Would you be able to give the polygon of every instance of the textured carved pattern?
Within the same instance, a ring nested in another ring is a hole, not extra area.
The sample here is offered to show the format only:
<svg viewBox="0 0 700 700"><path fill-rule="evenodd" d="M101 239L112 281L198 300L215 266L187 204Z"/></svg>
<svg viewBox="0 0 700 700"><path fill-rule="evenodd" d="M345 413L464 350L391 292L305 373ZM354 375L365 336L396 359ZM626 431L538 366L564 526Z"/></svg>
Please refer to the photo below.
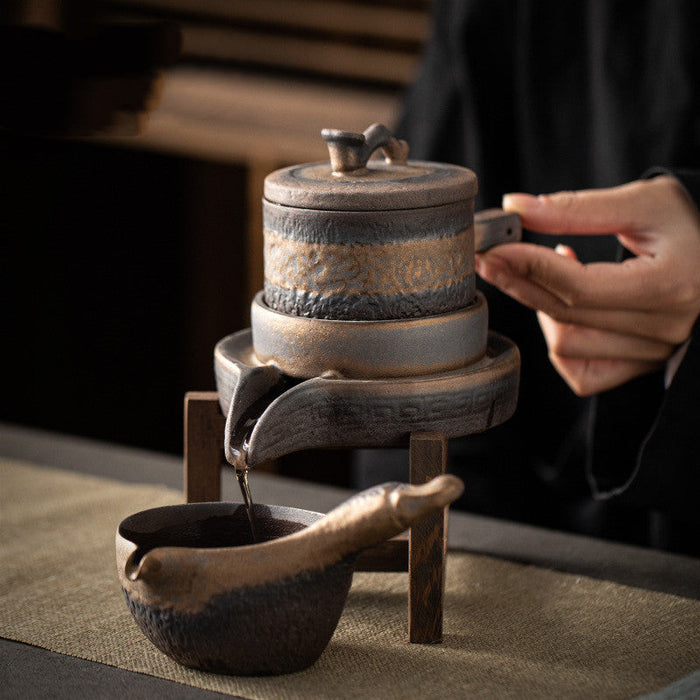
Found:
<svg viewBox="0 0 700 700"><path fill-rule="evenodd" d="M355 245L308 243L287 240L269 231L265 231L265 280L275 287L301 290L314 293L349 295L375 294L388 295L432 290L458 283L474 272L469 253L468 230L449 238L368 245Z"/></svg>
<svg viewBox="0 0 700 700"><path fill-rule="evenodd" d="M445 313L468 306L475 296L475 281L472 275L458 283L443 288L420 293L397 295L368 295L360 296L347 294L331 296L299 290L284 289L265 283L265 302L269 307L286 314L338 320L374 320L416 318Z"/></svg>
<svg viewBox="0 0 700 700"><path fill-rule="evenodd" d="M249 456L253 465L297 450L320 446L382 446L399 445L406 441L411 432L422 430L442 430L450 437L481 432L506 420L514 411L517 398L517 376L491 388L480 387L471 395L440 395L416 396L411 398L366 396L348 397L332 396L325 404L317 396L299 396L296 401L284 404L284 420L278 412L275 421L267 416L257 429L261 444L257 446L257 434L252 438Z"/></svg>

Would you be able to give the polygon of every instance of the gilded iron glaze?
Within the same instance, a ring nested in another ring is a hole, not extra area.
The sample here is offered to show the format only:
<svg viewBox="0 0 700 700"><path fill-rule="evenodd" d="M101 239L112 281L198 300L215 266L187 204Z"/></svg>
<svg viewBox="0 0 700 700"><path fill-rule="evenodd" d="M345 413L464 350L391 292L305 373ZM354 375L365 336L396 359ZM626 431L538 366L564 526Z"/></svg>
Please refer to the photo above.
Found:
<svg viewBox="0 0 700 700"><path fill-rule="evenodd" d="M270 231L265 231L266 281L277 287L317 293L354 295L365 294L398 295L406 291L421 292L432 290L437 286L457 285L474 271L469 243L472 239L472 231L468 230L449 238L368 245L323 244L294 242L276 235Z"/></svg>
<svg viewBox="0 0 700 700"><path fill-rule="evenodd" d="M273 308L286 313L331 318L399 318L407 316L424 316L459 307L469 302L474 293L473 236L471 229L448 238L415 240L398 243L392 242L368 245L331 243L309 243L288 240L265 230L265 291L267 303ZM406 299L420 300L407 308Z"/></svg>

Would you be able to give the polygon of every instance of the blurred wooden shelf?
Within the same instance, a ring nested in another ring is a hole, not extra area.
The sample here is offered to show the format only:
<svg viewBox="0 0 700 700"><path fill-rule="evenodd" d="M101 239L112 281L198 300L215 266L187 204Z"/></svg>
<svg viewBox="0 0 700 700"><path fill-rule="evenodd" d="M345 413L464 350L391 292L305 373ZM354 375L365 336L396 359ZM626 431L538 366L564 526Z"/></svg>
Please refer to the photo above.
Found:
<svg viewBox="0 0 700 700"><path fill-rule="evenodd" d="M183 40L183 56L186 60L201 59L294 70L325 77L359 81L373 81L388 85L404 84L411 80L416 57L428 37L430 0L233 0L107 0L105 4L113 15L130 18L148 17L175 21L180 26Z"/></svg>
<svg viewBox="0 0 700 700"><path fill-rule="evenodd" d="M361 131L373 121L381 121L390 125L396 121L400 105L401 92L328 85L296 78L263 76L229 70L183 65L167 71L160 105L151 115L144 133L138 136L114 138L109 141L131 147L155 149L199 158L236 163L260 162L291 163L327 158L327 150L320 136L320 130L325 127Z"/></svg>
<svg viewBox="0 0 700 700"><path fill-rule="evenodd" d="M327 149L320 135L321 128L329 127L360 132L375 120L392 126L397 118L401 94L338 86L320 85L310 81L255 75L191 66L181 66L167 71L160 106L152 113L144 133L138 136L107 138L108 143L134 148L150 149L194 158L243 165L246 171L248 213L245 236L247 280L247 303L262 286L263 279L261 202L264 176L283 165L328 159Z"/></svg>
<svg viewBox="0 0 700 700"><path fill-rule="evenodd" d="M183 63L166 72L161 100L141 136L108 138L110 143L242 166L246 169L246 199L248 212L245 236L248 301L262 286L262 220L260 203L265 175L281 166L329 158L319 132L326 127L362 132L372 121L395 125L403 92L414 76L430 26L430 0L372 0L235 0L107 0L106 6L117 18L173 20L182 29Z"/></svg>

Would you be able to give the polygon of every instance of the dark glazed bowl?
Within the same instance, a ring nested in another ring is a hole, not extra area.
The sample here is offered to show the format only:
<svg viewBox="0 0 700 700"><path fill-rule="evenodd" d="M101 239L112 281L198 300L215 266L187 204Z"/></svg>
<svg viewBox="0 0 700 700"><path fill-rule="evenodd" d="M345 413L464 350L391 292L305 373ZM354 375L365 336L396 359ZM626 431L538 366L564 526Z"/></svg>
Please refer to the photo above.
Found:
<svg viewBox="0 0 700 700"><path fill-rule="evenodd" d="M117 559L120 581L130 610L141 630L155 646L181 664L206 671L239 675L275 675L299 671L313 664L325 649L334 632L351 585L355 554L318 570L309 570L275 580L267 580L257 585L227 586L227 569L235 570L236 550L252 543L245 509L242 505L225 503L202 503L152 509L131 516L122 522L117 533ZM322 514L291 508L255 504L258 540L264 542L296 533L320 518Z"/></svg>

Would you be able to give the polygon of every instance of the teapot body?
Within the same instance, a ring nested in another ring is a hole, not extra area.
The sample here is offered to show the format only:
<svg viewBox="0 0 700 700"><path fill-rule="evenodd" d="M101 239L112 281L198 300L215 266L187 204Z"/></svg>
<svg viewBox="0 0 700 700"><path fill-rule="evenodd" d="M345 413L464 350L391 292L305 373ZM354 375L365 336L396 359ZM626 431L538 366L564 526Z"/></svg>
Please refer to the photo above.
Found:
<svg viewBox="0 0 700 700"><path fill-rule="evenodd" d="M426 317L466 307L475 296L474 253L474 201L478 179L468 168L421 161L387 162L376 159L351 172L335 172L331 162L293 166L272 173L266 177L263 210L265 301L275 311L292 315L339 320L381 320Z"/></svg>
<svg viewBox="0 0 700 700"><path fill-rule="evenodd" d="M389 378L433 375L465 367L481 359L487 349L488 311L484 298L476 290L475 251L520 237L518 216L495 210L473 213L478 184L476 175L468 168L442 163L408 160L408 144L393 137L386 128L375 123L362 134L332 130L322 131L330 151L330 161L291 166L271 173L265 179L263 204L264 288L251 305L252 339L257 359L296 379L328 374L356 378ZM377 147L383 150L384 158L369 158Z"/></svg>

